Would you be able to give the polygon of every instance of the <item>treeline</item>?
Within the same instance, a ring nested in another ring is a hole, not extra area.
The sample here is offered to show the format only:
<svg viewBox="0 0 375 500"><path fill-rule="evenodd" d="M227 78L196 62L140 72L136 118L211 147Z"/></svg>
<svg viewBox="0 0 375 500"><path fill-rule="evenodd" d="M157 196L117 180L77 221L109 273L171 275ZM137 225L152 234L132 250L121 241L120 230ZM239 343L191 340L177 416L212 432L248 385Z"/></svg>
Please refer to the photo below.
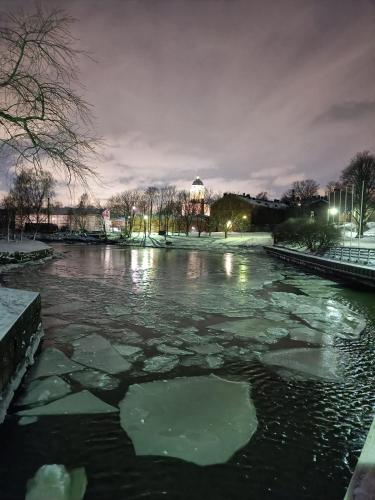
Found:
<svg viewBox="0 0 375 500"><path fill-rule="evenodd" d="M143 231L149 234L154 231L172 232L188 234L193 223L199 235L204 231L209 230L209 219L205 216L210 206L221 195L205 188L204 200L197 200L191 199L189 190L177 190L176 186L168 185L159 187L153 186L148 187L144 190L126 190L111 197L107 205L111 212L111 218L121 218L125 223L124 233L130 237L134 231Z"/></svg>

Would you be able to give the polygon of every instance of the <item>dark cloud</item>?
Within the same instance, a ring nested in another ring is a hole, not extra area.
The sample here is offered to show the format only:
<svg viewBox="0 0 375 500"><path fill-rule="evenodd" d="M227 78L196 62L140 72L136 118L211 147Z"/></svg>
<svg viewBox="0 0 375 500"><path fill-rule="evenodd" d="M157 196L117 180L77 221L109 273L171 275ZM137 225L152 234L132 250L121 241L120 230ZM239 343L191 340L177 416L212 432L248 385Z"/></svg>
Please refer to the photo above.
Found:
<svg viewBox="0 0 375 500"><path fill-rule="evenodd" d="M315 125L326 124L324 123L331 124L332 122L336 122L352 120L356 120L370 116L375 114L375 101L360 101L356 102L346 102L339 104L332 105L329 109L316 117L314 121ZM374 125L375 127L375 120Z"/></svg>

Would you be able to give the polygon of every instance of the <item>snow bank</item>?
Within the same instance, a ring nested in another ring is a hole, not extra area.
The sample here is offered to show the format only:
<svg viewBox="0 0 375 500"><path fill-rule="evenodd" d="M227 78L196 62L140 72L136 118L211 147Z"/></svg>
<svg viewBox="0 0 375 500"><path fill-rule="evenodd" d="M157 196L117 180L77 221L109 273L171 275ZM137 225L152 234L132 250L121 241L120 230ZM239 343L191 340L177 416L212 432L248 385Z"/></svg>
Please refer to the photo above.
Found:
<svg viewBox="0 0 375 500"><path fill-rule="evenodd" d="M229 249L236 249L258 246L269 245L273 245L273 239L271 233L264 232L255 233L229 233L226 239L223 233L214 233L210 236L202 233L201 237L193 233L188 236L184 235L171 235L166 238L153 233L145 238L143 234L134 235L131 239L125 241L121 244L128 246L163 247L183 249L196 249L218 251L225 251Z"/></svg>

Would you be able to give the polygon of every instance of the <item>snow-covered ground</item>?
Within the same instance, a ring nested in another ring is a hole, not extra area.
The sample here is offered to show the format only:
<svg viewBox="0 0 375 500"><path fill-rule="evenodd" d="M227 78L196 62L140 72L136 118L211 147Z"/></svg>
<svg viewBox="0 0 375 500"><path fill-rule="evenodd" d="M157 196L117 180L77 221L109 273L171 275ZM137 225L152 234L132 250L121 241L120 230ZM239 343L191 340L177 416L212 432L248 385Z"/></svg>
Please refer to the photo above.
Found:
<svg viewBox="0 0 375 500"><path fill-rule="evenodd" d="M257 246L268 245L273 244L273 239L271 233L263 232L256 232L252 233L228 233L226 239L224 233L212 233L210 237L208 234L204 233L199 237L197 233L192 233L188 236L181 234L182 235L173 234L166 237L155 234L148 235L145 239L144 233L134 234L132 238L124 242L125 245L153 247L161 247L170 246L172 248L191 249L214 250L224 250Z"/></svg>
<svg viewBox="0 0 375 500"><path fill-rule="evenodd" d="M5 252L3 253L8 253L12 254L17 252L22 253L28 253L41 250L46 250L52 248L42 242L32 240L12 241L0 240L0 253Z"/></svg>

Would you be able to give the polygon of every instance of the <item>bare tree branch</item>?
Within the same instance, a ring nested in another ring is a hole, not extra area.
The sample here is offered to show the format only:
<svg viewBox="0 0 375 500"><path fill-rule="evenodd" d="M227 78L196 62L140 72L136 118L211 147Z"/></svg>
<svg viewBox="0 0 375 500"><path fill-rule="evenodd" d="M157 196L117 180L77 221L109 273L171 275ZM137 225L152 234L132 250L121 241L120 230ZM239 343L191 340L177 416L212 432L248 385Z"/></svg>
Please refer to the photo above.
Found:
<svg viewBox="0 0 375 500"><path fill-rule="evenodd" d="M44 11L40 6L35 13L2 16L3 23L0 27L0 154L10 150L15 154L17 164L28 162L38 169L53 168L63 172L69 181L76 180L86 184L88 178L96 175L93 169L86 160L95 153L97 139L89 133L92 122L91 106L76 92L79 86L76 59L86 53L75 47L75 40L69 30L73 20L60 10Z"/></svg>

